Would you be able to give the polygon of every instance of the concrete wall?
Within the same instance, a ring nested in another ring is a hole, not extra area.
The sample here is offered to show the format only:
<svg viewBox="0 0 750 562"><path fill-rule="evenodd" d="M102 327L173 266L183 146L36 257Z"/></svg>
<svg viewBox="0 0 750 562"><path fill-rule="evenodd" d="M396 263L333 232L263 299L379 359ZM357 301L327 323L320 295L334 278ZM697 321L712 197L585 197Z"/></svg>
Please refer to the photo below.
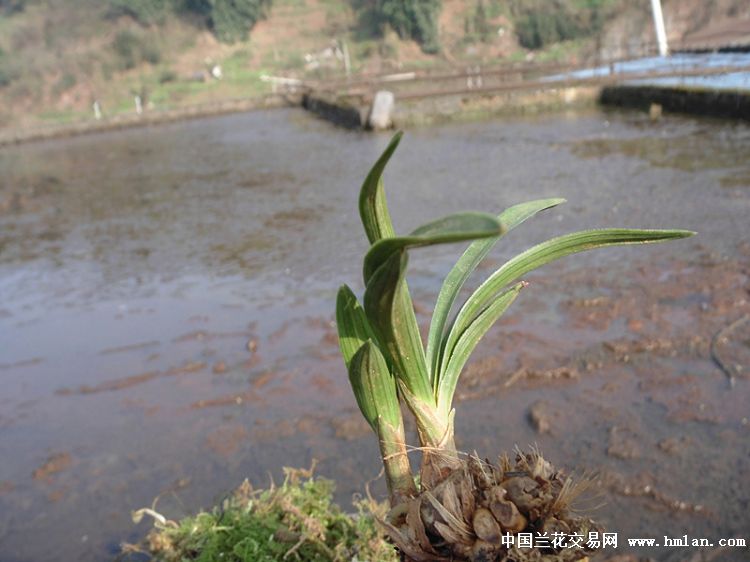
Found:
<svg viewBox="0 0 750 562"><path fill-rule="evenodd" d="M600 103L605 105L636 108L648 111L652 104L659 104L665 111L726 118L750 120L750 92L744 91L710 90L706 89L644 86L615 86L603 88L600 97Z"/></svg>
<svg viewBox="0 0 750 562"><path fill-rule="evenodd" d="M353 100L349 100L338 98L328 97L316 94L305 94L302 99L302 107L337 125L347 128L359 129L364 127L366 122L366 114L370 108L365 106L356 104Z"/></svg>
<svg viewBox="0 0 750 562"><path fill-rule="evenodd" d="M404 101L396 100L394 123L396 127L401 127L455 120L473 120L491 116L526 115L595 105L599 95L599 87L574 87L535 91L515 91L491 94L426 98Z"/></svg>

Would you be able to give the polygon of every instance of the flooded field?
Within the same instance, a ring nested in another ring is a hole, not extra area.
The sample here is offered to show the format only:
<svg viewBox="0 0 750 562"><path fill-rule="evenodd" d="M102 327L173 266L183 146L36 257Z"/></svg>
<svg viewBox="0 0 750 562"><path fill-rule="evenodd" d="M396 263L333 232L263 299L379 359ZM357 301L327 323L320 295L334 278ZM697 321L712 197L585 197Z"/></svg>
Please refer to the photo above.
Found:
<svg viewBox="0 0 750 562"><path fill-rule="evenodd" d="M360 263L366 244L355 210L359 183L390 137L339 130L296 110L277 110L3 149L0 158L0 561L112 560L121 541L138 541L149 525L132 525L129 513L159 498L158 510L173 518L213 504L246 477L259 486L280 478L282 466L306 466L318 458L318 474L338 479L338 500L346 506L380 470L375 441L356 409L336 343L333 312L336 289L345 281L361 291ZM654 124L640 114L596 113L445 126L408 132L385 177L396 230L407 231L425 220L460 209L498 210L528 199L565 196L570 203L543 214L509 234L480 273L486 275L505 258L550 236L594 226L675 227L699 231L698 237L667 245L599 251L552 264L527 278L531 285L482 344L459 385L456 423L458 448L488 456L535 442L556 465L599 475L594 514L619 537L620 547L604 554L631 554L662 560L747 560L748 549L627 549L627 537L750 538L750 127L726 122L669 117ZM441 279L461 250L460 246L413 252L410 281L420 320L426 325Z"/></svg>

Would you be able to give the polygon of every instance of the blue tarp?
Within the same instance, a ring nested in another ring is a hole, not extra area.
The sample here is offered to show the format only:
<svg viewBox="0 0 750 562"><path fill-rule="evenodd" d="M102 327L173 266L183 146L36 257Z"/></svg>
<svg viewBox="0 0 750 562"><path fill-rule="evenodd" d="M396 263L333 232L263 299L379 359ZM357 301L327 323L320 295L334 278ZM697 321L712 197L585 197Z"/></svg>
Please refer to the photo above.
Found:
<svg viewBox="0 0 750 562"><path fill-rule="evenodd" d="M614 73L620 74L654 72L691 71L703 68L707 69L725 66L750 67L750 53L707 53L705 54L676 54L666 57L651 57L615 63L611 66ZM750 90L750 70L703 76L653 78L623 82L628 85L678 86L733 90ZM610 66L602 66L546 77L545 80L555 81L576 78L589 78L609 75L611 71Z"/></svg>

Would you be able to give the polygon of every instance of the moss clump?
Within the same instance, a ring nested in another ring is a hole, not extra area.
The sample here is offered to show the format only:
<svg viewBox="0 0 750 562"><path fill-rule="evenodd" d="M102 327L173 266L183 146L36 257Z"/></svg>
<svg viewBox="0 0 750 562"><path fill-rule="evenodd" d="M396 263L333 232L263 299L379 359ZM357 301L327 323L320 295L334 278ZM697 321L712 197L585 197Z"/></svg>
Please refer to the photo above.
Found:
<svg viewBox="0 0 750 562"><path fill-rule="evenodd" d="M247 480L220 506L176 522L167 520L153 510L142 510L134 514L134 520L138 521L143 513L148 513L155 517L155 527L138 548L130 546L126 550L150 554L154 560L166 562L199 561L254 562L278 562L283 561L320 562L369 561L396 562L398 558L393 546L387 542L374 520L385 508L370 502L360 502L357 506L359 514L355 516L348 515L332 502L333 482L320 478L313 478L311 472L285 469L286 477L283 486L255 491Z"/></svg>

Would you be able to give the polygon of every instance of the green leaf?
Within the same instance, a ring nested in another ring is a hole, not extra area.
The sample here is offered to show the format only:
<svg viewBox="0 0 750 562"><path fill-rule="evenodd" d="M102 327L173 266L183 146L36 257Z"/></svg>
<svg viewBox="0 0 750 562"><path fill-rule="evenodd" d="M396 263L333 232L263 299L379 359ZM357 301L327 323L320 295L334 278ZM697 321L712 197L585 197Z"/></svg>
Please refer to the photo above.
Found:
<svg viewBox="0 0 750 562"><path fill-rule="evenodd" d="M526 286L526 282L521 282L503 292L487 307L481 312L459 337L450 356L443 358L446 365L440 378L437 395L438 409L444 416L450 412L454 394L460 375L466 362L480 340L515 300L522 288Z"/></svg>
<svg viewBox="0 0 750 562"><path fill-rule="evenodd" d="M491 214L466 212L450 215L436 220L419 227L407 236L381 239L372 246L366 255L364 261L364 279L366 284L375 272L391 255L409 248L498 236L503 232L503 225Z"/></svg>
<svg viewBox="0 0 750 562"><path fill-rule="evenodd" d="M535 246L510 260L494 273L469 297L462 307L447 334L442 357L450 357L457 340L473 320L492 300L494 296L507 285L527 273L547 263L571 254L602 247L660 242L692 236L695 232L683 230L598 229L582 231L558 237L544 242Z"/></svg>
<svg viewBox="0 0 750 562"><path fill-rule="evenodd" d="M429 403L435 403L429 380L420 335L404 278L408 258L405 251L394 252L377 270L368 281L364 297L364 308L367 318L375 333L384 355L393 369L394 375L402 381L410 391L420 399Z"/></svg>
<svg viewBox="0 0 750 562"><path fill-rule="evenodd" d="M462 287L471 274L503 235L475 241L469 246L445 279L439 293L431 321L427 343L426 359L432 379L436 387L440 377L438 370L441 360L441 345L445 329L451 309ZM496 217L508 232L541 211L558 205L566 201L561 198L533 200L510 207Z"/></svg>
<svg viewBox="0 0 750 562"><path fill-rule="evenodd" d="M338 334L339 346L347 368L349 367L352 358L362 345L369 339L374 338L373 332L367 321L364 310L351 289L346 285L342 285L338 291L336 306L336 318Z"/></svg>
<svg viewBox="0 0 750 562"><path fill-rule="evenodd" d="M399 144L403 134L400 130L394 136L388 146L369 172L361 188L359 200L359 209L361 218L368 240L372 244L384 238L394 237L395 233L388 209L382 179L382 175L386 165Z"/></svg>
<svg viewBox="0 0 750 562"><path fill-rule="evenodd" d="M395 380L389 371L385 360L379 349L371 340L367 340L352 357L349 367L349 378L357 402L363 415L374 431L378 432L378 417L393 426L401 426L401 414Z"/></svg>

